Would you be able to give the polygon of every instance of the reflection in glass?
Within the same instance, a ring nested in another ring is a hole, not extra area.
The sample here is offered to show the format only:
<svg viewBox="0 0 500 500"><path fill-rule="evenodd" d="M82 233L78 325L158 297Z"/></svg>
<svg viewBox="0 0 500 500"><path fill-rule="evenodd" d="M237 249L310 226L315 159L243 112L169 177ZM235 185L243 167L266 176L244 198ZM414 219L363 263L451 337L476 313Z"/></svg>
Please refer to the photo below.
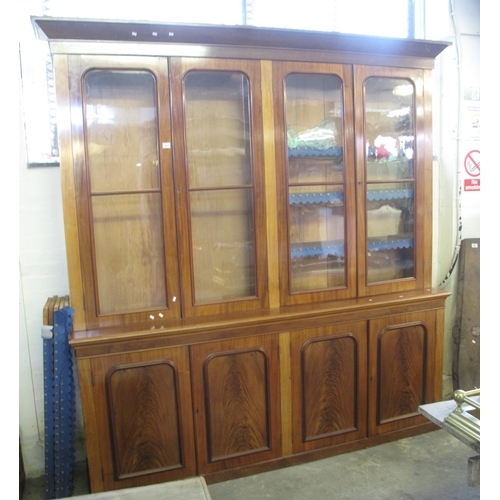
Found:
<svg viewBox="0 0 500 500"><path fill-rule="evenodd" d="M92 239L95 263L96 292L99 314L117 314L167 306L166 292L162 211L159 175L156 88L155 76L146 71L120 70L90 70L84 77L84 122L86 138L86 157L88 169L90 201L92 213Z"/></svg>
<svg viewBox="0 0 500 500"><path fill-rule="evenodd" d="M322 186L306 187L290 188L289 202L291 267L292 287L293 292L330 288L345 285L344 233L345 221L343 189L338 186L331 190L327 190L323 185Z"/></svg>
<svg viewBox="0 0 500 500"><path fill-rule="evenodd" d="M345 286L345 222L344 199L343 124L342 82L338 76L321 74L291 74L286 79L285 83L289 194L289 231L291 292L300 292Z"/></svg>
<svg viewBox="0 0 500 500"><path fill-rule="evenodd" d="M85 74L85 118L87 142L87 156L91 188L91 193L159 189L159 175L157 129L157 118L155 80L152 74L145 71L92 70Z"/></svg>
<svg viewBox="0 0 500 500"><path fill-rule="evenodd" d="M365 137L367 180L372 181L399 179L412 179L414 175L413 161L414 157L414 87L408 80L396 78L382 78L370 77L365 83Z"/></svg>
<svg viewBox="0 0 500 500"><path fill-rule="evenodd" d="M414 140L415 136L414 109L414 88L412 83L406 79L371 77L365 81L365 135L367 188L367 233L368 243L367 274L369 283L415 277L414 243L415 239L414 212Z"/></svg>
<svg viewBox="0 0 500 500"><path fill-rule="evenodd" d="M193 71L186 75L184 85L185 101L186 138L188 157L189 183L191 189L227 186L238 186L252 184L252 175L250 145L249 81L243 73L223 72Z"/></svg>
<svg viewBox="0 0 500 500"><path fill-rule="evenodd" d="M195 302L198 304L256 296L256 271L251 140L249 84L248 78L240 72L218 71L192 71L186 74L184 83L186 138L186 152L187 156Z"/></svg>
<svg viewBox="0 0 500 500"><path fill-rule="evenodd" d="M162 230L161 198L159 193L134 193L92 197L93 228L100 314L107 314L166 306L165 272Z"/></svg>
<svg viewBox="0 0 500 500"><path fill-rule="evenodd" d="M211 302L251 296L255 296L255 253L253 219L253 201L251 188L240 190L226 190L192 191L190 199L194 278L196 303Z"/></svg>

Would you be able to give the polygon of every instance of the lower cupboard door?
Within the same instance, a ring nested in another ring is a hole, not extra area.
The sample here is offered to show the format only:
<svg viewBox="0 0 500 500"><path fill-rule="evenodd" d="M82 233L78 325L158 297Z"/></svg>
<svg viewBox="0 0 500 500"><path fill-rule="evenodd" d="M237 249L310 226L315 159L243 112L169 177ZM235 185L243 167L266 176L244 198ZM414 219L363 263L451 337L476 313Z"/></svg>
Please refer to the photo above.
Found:
<svg viewBox="0 0 500 500"><path fill-rule="evenodd" d="M119 489L174 480L196 475L196 467L193 432L188 347L181 347L116 355L92 360L95 402L104 490Z"/></svg>
<svg viewBox="0 0 500 500"><path fill-rule="evenodd" d="M370 380L369 403L369 434L375 435L407 428L429 422L418 410L420 405L433 402L434 396L436 341L436 311L424 311L422 312L391 316L370 321L370 343L369 366Z"/></svg>
<svg viewBox="0 0 500 500"><path fill-rule="evenodd" d="M207 343L191 347L194 406L199 473L203 474L248 465L273 459L281 455L280 434L281 430L280 417L278 335L255 337Z"/></svg>
<svg viewBox="0 0 500 500"><path fill-rule="evenodd" d="M291 356L293 452L298 453L361 439L366 436L366 405L367 327L366 322L351 323L314 328L291 332Z"/></svg>

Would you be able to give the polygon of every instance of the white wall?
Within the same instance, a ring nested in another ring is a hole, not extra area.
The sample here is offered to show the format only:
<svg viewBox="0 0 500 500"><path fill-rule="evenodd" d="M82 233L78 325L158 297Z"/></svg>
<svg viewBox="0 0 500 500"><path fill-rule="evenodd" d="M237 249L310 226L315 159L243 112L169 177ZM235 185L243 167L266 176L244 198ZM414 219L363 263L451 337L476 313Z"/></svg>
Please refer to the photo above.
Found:
<svg viewBox="0 0 500 500"><path fill-rule="evenodd" d="M27 445L25 457L27 471L34 467L31 463L33 457L27 450L33 448L37 463L43 451L39 445L43 436L43 342L41 337L42 311L48 297L55 295L65 295L69 293L65 250L59 168L54 167L26 168L26 157L21 162L20 174L19 215L19 272L20 288L19 292L20 312L20 429L22 442Z"/></svg>
<svg viewBox="0 0 500 500"><path fill-rule="evenodd" d="M41 336L42 310L48 296L69 294L64 240L59 168L27 168L22 114L19 123L20 146L19 151L19 336L19 428L27 476L44 475L43 446L43 416L42 341ZM469 137L468 106L458 91L457 53L454 45L448 48L438 59L435 73L434 106L434 285L438 285L447 273L456 246L457 230L457 183L463 182L463 158L468 150L479 149L479 143ZM425 2L426 38L460 41L462 87L479 87L479 0L455 0L456 23L452 23L448 0L434 0ZM479 237L479 204L480 192L462 194L463 238ZM451 394L451 363L452 331L456 305L453 296L447 302L446 312L444 396ZM78 423L77 459L84 457L83 428L79 407ZM27 8L22 11L20 36L32 36L31 30L26 28L28 14L40 14ZM456 291L455 273L446 285L446 290ZM457 125L459 103L461 107L463 123L461 133Z"/></svg>
<svg viewBox="0 0 500 500"><path fill-rule="evenodd" d="M63 296L69 294L61 194L60 171L58 167L44 167L28 168L24 130L22 89L22 85L30 82L24 81L19 73L20 66L18 59L16 71L19 76L18 82L21 106L15 111L19 113L19 159L18 163L19 195L19 245L17 270L19 286L19 435L21 439L25 469L28 476L44 475L44 448L43 343L41 336L42 312L47 298L56 295ZM30 10L26 1L20 10L19 32L21 41L34 37L29 17L30 14L40 14ZM78 422L78 458L82 459L85 454L83 442L83 427L81 423L81 410L79 407ZM24 74L25 80L31 76Z"/></svg>
<svg viewBox="0 0 500 500"><path fill-rule="evenodd" d="M447 275L461 240L480 237L480 203L481 191L464 191L464 181L472 178L464 168L465 157L471 150L480 150L480 132L473 124L473 119L480 110L480 101L471 100L472 91L480 88L479 54L480 34L479 0L434 0L426 2L425 22L425 36L430 39L447 40L453 43L437 59L434 74L435 87L434 92L433 142L434 146L434 177L433 206L434 210L433 275L433 285L440 286ZM443 289L455 293L446 301L445 328L445 345L443 383L443 399L450 398L453 391L452 376L452 351L453 341L452 332L455 324L456 308L457 273L455 269Z"/></svg>

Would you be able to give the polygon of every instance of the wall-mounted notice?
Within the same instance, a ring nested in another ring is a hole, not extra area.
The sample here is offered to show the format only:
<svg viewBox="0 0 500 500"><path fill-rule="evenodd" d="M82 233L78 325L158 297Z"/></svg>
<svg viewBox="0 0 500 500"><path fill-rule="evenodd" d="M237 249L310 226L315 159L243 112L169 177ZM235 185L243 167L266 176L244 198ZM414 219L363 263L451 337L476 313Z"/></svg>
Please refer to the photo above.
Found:
<svg viewBox="0 0 500 500"><path fill-rule="evenodd" d="M464 160L464 166L465 172L468 177L464 179L464 191L480 191L480 150L472 150L467 153Z"/></svg>

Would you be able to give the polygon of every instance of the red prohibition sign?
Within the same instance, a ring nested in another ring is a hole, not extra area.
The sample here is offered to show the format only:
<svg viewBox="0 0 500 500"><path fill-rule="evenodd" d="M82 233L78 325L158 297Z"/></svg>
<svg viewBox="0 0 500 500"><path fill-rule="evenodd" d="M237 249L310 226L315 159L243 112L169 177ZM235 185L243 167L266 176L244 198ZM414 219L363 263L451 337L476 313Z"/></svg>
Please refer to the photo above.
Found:
<svg viewBox="0 0 500 500"><path fill-rule="evenodd" d="M478 177L480 174L480 162L479 158L480 152L479 150L471 150L466 156L464 162L464 166L466 171L470 176L474 177Z"/></svg>

